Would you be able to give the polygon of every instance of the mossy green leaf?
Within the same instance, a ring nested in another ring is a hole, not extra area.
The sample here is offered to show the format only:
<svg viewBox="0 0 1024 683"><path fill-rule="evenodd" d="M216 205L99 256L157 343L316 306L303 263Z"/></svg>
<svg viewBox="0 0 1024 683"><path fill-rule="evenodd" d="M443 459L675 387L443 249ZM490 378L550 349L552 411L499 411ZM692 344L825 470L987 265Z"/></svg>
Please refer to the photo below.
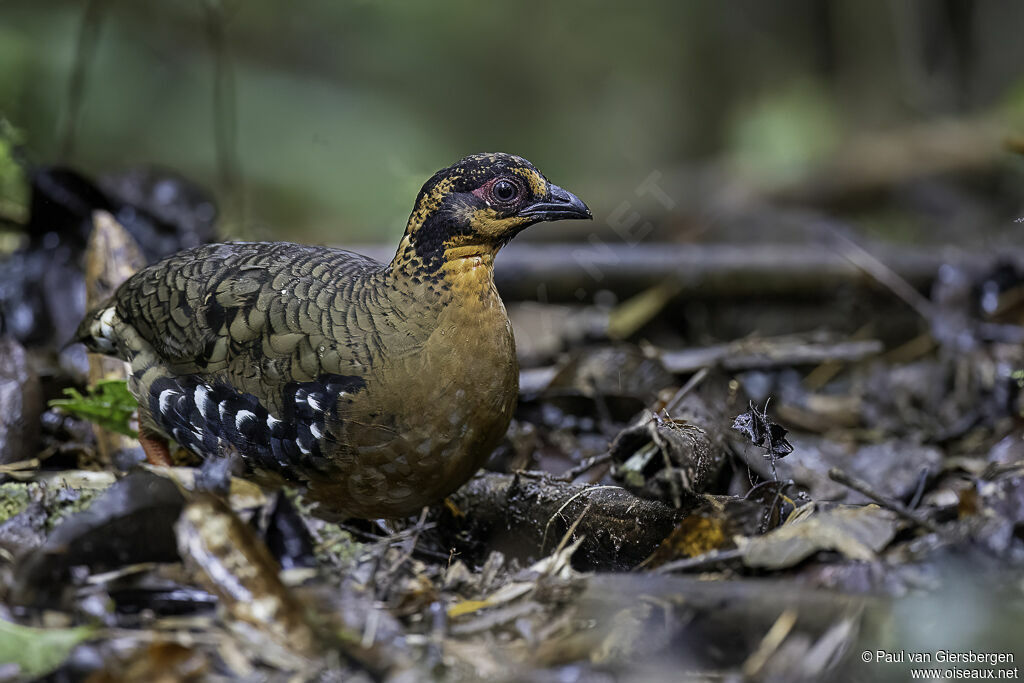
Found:
<svg viewBox="0 0 1024 683"><path fill-rule="evenodd" d="M65 629L45 629L23 626L0 619L0 665L13 663L18 665L22 676L42 676L59 667L74 647L94 634L97 628L89 625Z"/></svg>
<svg viewBox="0 0 1024 683"><path fill-rule="evenodd" d="M48 404L66 412L86 419L114 432L134 437L137 433L131 426L131 421L137 406L137 401L128 390L125 380L103 380L88 388L88 392L85 396L73 388L64 388L64 393L68 398L51 400Z"/></svg>

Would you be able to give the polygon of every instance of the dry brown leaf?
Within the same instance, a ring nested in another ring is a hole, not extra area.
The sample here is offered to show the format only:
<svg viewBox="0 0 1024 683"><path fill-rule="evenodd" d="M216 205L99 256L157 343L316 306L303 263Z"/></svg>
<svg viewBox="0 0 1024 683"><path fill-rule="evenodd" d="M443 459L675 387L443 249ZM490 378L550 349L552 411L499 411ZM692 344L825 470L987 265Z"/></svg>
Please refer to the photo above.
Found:
<svg viewBox="0 0 1024 683"><path fill-rule="evenodd" d="M780 569L793 566L819 551L835 550L854 560L870 560L891 541L897 530L897 518L894 513L874 505L861 506L842 506L823 511L811 510L761 536L749 539L743 549L743 561L747 566L770 569Z"/></svg>

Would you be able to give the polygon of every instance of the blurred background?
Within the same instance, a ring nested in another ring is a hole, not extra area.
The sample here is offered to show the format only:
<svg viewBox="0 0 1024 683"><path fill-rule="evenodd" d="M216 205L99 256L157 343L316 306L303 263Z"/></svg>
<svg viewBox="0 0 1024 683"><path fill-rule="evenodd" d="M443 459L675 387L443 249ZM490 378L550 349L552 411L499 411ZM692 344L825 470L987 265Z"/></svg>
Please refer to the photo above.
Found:
<svg viewBox="0 0 1024 683"><path fill-rule="evenodd" d="M593 226L563 224L529 232L527 239L574 238L594 231L609 233L624 201L653 221L651 238L711 240L726 236L699 224L710 199L764 196L814 203L856 200L866 191L891 188L892 181L982 170L979 192L999 192L999 201L979 208L976 194L930 192L934 185L913 187L910 197L924 212L960 213L976 229L1010 229L1021 214L1022 163L1002 147L1024 118L1024 4L989 1L784 0L780 1L596 3L347 2L310 1L294 4L208 0L204 2L4 0L0 4L0 111L37 163L66 163L90 176L144 164L171 168L213 191L221 212L221 234L327 243L394 242L402 231L415 193L429 174L472 151L501 150L526 156L555 181L583 196L598 217ZM928 225L876 211L867 228L915 240ZM0 197L8 214L24 204L25 182L8 168ZM653 172L673 202L669 212L656 195L635 192Z"/></svg>

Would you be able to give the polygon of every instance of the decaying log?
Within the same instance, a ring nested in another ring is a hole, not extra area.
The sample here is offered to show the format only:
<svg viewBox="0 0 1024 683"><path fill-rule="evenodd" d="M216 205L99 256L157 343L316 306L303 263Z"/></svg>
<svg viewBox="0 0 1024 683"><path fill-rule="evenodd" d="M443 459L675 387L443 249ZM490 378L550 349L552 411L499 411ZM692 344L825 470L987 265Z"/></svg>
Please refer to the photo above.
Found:
<svg viewBox="0 0 1024 683"><path fill-rule="evenodd" d="M644 411L616 437L610 447L613 464L611 476L640 497L662 500L676 508L689 506L716 481L727 458L728 433L732 416L739 412L742 405L737 392L731 392L724 376L701 370L663 406Z"/></svg>
<svg viewBox="0 0 1024 683"><path fill-rule="evenodd" d="M673 509L659 502L642 499L617 486L592 486L568 483L550 478L484 472L476 477L449 498L453 506L439 506L434 513L443 543L464 555L475 555L478 549L497 550L525 561L535 560L554 551L568 534L570 541L584 539L572 562L579 569L626 569L635 566L649 555L685 515L685 511Z"/></svg>
<svg viewBox="0 0 1024 683"><path fill-rule="evenodd" d="M683 419L664 419L646 410L634 423L622 431L611 445L612 477L631 491L643 497L663 500L677 509L692 502L716 477L726 458L724 449L715 444L703 425Z"/></svg>

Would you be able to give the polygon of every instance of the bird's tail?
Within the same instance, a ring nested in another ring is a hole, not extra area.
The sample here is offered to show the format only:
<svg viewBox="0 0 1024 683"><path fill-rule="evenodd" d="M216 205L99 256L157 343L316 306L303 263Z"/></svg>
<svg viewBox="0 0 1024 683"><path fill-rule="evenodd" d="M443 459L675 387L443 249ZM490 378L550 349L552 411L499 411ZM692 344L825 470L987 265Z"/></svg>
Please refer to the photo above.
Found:
<svg viewBox="0 0 1024 683"><path fill-rule="evenodd" d="M108 302L87 313L78 327L71 343L83 343L91 352L110 355L115 353L117 348L114 324L117 315L114 304Z"/></svg>

